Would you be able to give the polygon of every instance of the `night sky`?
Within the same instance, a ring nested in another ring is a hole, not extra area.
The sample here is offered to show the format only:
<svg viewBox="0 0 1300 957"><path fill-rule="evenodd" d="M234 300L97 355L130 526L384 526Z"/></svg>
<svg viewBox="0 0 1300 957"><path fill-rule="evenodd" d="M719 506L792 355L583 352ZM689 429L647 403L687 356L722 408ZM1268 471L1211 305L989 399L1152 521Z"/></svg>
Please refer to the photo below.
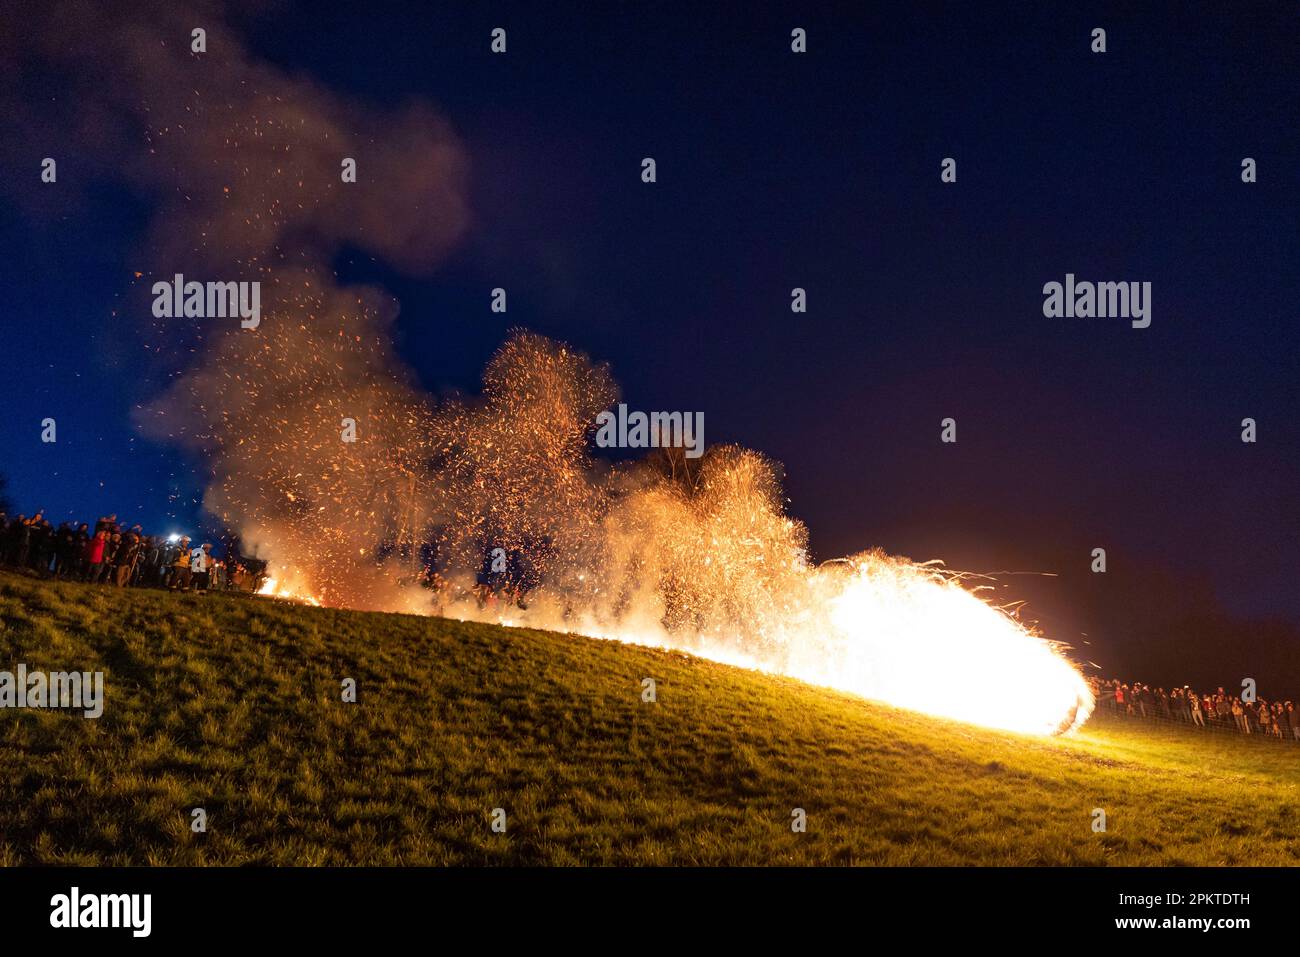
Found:
<svg viewBox="0 0 1300 957"><path fill-rule="evenodd" d="M791 513L806 522L819 560L878 545L894 553L1002 575L998 598L1029 600L1025 614L1104 671L1159 684L1235 685L1253 675L1263 695L1300 693L1298 352L1300 287L1300 4L988 4L698 5L382 4L283 4L254 15L237 6L223 15L256 58L377 109L423 100L446 119L467 150L471 227L433 272L413 275L364 250L342 249L334 265L342 281L380 284L399 302L398 351L429 391L474 390L483 364L515 325L563 340L610 365L633 409L703 411L707 442L739 442L784 462ZM88 521L111 510L156 532L200 528L201 465L141 435L131 413L166 387L137 314L148 300L131 291L154 202L57 124L41 125L42 105L77 89L65 66L23 53L31 9L20 2L3 15L0 75L28 118L4 135L0 275L4 354L0 463L15 510ZM1152 282L1152 326L1134 330L1126 319L1044 318L1042 286L1070 272L1082 280ZM42 157L59 157L59 184L40 183ZM491 288L509 290L507 314L489 311ZM40 420L57 418L58 443L40 443ZM491 54L489 32L508 30L508 54ZM790 290L807 289L808 314L791 313ZM807 29L808 53L790 52L792 28ZM940 443L942 418L957 419L958 442ZM1107 574L1089 572L1094 547L1107 549ZM957 159L957 183L940 182L942 158ZM1241 442L1242 418L1258 421L1258 443ZM1107 30L1107 53L1090 52L1092 28ZM1258 161L1258 182L1242 183L1242 158ZM656 158L658 183L640 181L645 156Z"/></svg>

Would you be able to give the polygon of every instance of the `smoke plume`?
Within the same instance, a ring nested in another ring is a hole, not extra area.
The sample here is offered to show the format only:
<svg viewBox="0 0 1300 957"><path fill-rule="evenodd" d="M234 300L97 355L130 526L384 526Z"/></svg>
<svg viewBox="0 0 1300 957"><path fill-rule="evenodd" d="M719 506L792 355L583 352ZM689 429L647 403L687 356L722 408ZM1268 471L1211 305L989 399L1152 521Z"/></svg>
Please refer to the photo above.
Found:
<svg viewBox="0 0 1300 957"><path fill-rule="evenodd" d="M28 43L4 42L9 115L29 133L52 124L76 140L67 157L128 186L151 211L133 310L150 317L146 289L179 273L192 280L261 282L262 321L254 330L230 320L143 319L142 333L168 383L138 414L144 433L182 448L205 469L205 507L267 562L279 592L344 607L446 614L692 649L722 660L778 671L929 711L1035 731L1055 731L1086 718L1092 697L1058 650L936 568L872 553L820 568L810 564L804 527L785 513L780 468L757 452L722 444L691 460L675 449L616 465L592 454L596 415L619 399L610 371L566 345L517 330L487 364L480 395L437 400L420 391L393 346L394 305L380 290L342 285L331 268L341 249L361 249L409 273L427 273L468 230L467 159L454 133L428 103L391 111L352 101L259 60L242 46L219 4L186 10L151 1L109 11L95 4L30 5ZM1014 709L1003 714L987 690L996 681L1020 688ZM339 172L345 158L357 160L357 183L343 183ZM195 27L206 30L206 53L190 50ZM57 97L39 96L51 75L62 77Z"/></svg>

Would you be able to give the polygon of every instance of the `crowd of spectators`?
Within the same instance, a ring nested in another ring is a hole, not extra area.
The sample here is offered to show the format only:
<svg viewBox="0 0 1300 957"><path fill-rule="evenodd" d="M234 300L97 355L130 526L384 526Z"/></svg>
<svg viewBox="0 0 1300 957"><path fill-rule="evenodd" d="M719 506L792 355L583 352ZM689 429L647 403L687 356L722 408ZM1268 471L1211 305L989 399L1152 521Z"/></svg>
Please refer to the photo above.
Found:
<svg viewBox="0 0 1300 957"><path fill-rule="evenodd" d="M56 527L39 511L30 517L20 514L12 519L0 512L0 562L10 567L28 569L46 577L121 587L150 587L202 592L213 590L255 591L262 586L262 574L232 555L221 559L212 553L212 543L194 543L185 535L158 536L145 534L139 524L128 527L113 515L101 517L94 524L63 522Z"/></svg>
<svg viewBox="0 0 1300 957"><path fill-rule="evenodd" d="M1128 683L1115 679L1103 679L1094 683L1099 708L1116 714L1143 719L1172 721L1206 729L1227 731L1244 735L1262 735L1283 740L1300 741L1300 709L1290 700L1267 700L1252 693L1228 694L1222 686L1213 693L1202 693L1185 686L1166 689L1137 682Z"/></svg>

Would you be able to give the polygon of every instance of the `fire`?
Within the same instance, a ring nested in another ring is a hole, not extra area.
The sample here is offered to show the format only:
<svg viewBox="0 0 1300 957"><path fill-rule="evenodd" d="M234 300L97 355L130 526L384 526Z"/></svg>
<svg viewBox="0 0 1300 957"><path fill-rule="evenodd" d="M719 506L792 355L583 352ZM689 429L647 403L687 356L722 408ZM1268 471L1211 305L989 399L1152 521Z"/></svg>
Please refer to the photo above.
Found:
<svg viewBox="0 0 1300 957"><path fill-rule="evenodd" d="M870 551L851 559L808 569L802 584L781 603L788 617L768 622L766 642L741 633L671 634L658 624L609 628L590 618L577 623L555 617L542 602L540 608L497 610L460 605L455 617L492 621L497 624L565 630L605 639L683 650L726 664L784 675L926 714L1014 732L1049 735L1072 731L1084 723L1095 707L1091 689L1060 648L963 585L968 576Z"/></svg>
<svg viewBox="0 0 1300 957"><path fill-rule="evenodd" d="M319 607L323 604L320 599L309 593L292 588L273 577L268 577L259 590L257 594L295 601Z"/></svg>
<svg viewBox="0 0 1300 957"><path fill-rule="evenodd" d="M206 491L205 501L272 570L260 593L316 605L378 611L436 614L680 649L727 663L785 675L934 715L1020 732L1050 734L1077 728L1093 709L1089 689L1059 648L968 587L971 578L876 552L818 566L809 556L806 527L786 513L781 465L752 450L720 444L689 460L680 448L617 464L597 462L591 442L596 419L619 395L609 370L567 346L521 331L512 334L485 369L483 395L435 402L401 380L385 336L343 341L325 325L276 322L251 339L229 336L224 353L186 386L199 397L219 392L245 404L191 426L223 480ZM367 422L364 441L342 443L335 426L353 414ZM429 555L437 568L436 589L419 585ZM331 306L305 292L297 304L311 312ZM236 422L259 421L256 433L230 432ZM206 404L188 406L207 417Z"/></svg>
<svg viewBox="0 0 1300 957"><path fill-rule="evenodd" d="M1050 734L1073 730L1085 721L1095 705L1088 684L1057 647L963 586L959 576L939 569L872 555L852 562L830 604L829 616L834 635L831 652L818 661L798 663L795 676L929 714L1017 732Z"/></svg>

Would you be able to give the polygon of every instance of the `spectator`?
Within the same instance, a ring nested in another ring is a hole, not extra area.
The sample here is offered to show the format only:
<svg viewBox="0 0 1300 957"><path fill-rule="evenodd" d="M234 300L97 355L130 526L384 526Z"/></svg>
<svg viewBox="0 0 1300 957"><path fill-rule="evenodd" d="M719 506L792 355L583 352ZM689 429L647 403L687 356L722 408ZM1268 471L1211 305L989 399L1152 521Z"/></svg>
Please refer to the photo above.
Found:
<svg viewBox="0 0 1300 957"><path fill-rule="evenodd" d="M1238 731L1244 734L1250 734L1249 725L1245 715L1245 712L1240 702L1234 698L1231 703L1230 707L1232 715Z"/></svg>
<svg viewBox="0 0 1300 957"><path fill-rule="evenodd" d="M11 536L11 563L18 567L27 567L31 540L31 525L29 520L24 516L20 514L12 527Z"/></svg>
<svg viewBox="0 0 1300 957"><path fill-rule="evenodd" d="M61 522L56 529L40 509L29 518L24 513L11 518L0 510L0 564L23 568L64 580L98 584L110 582L116 587L159 587L171 590L257 590L265 578L265 563L257 563L255 572L228 552L223 559L214 554L212 542L191 548L191 540L187 535L173 540L159 536L146 535L141 524L124 525L114 513L98 518L92 527L86 523Z"/></svg>
<svg viewBox="0 0 1300 957"><path fill-rule="evenodd" d="M169 540L159 549L158 564L158 578L160 587L170 588L174 578L174 572L178 548L178 544Z"/></svg>
<svg viewBox="0 0 1300 957"><path fill-rule="evenodd" d="M89 542L88 524L81 523L74 533L71 546L71 560L67 575L69 579L79 581L83 580L87 570L86 553Z"/></svg>
<svg viewBox="0 0 1300 957"><path fill-rule="evenodd" d="M206 543L193 549L190 554L191 566L191 573L196 591L202 593L207 591L209 576L209 555L211 547L211 543Z"/></svg>
<svg viewBox="0 0 1300 957"><path fill-rule="evenodd" d="M97 582L102 572L108 538L108 533L101 527L87 544L85 560L86 566L85 580L92 583Z"/></svg>
<svg viewBox="0 0 1300 957"><path fill-rule="evenodd" d="M188 591L191 585L192 575L191 557L188 546L190 539L183 536L176 551L176 556L173 563L170 590L177 590Z"/></svg>
<svg viewBox="0 0 1300 957"><path fill-rule="evenodd" d="M108 534L105 541L104 556L99 582L107 582L113 574L113 570L116 566L116 556L122 544L122 535L116 531Z"/></svg>
<svg viewBox="0 0 1300 957"><path fill-rule="evenodd" d="M56 542L54 529L50 522L41 517L33 528L33 568L43 576L50 573L53 562Z"/></svg>
<svg viewBox="0 0 1300 957"><path fill-rule="evenodd" d="M1229 721L1232 711L1231 703L1225 694L1224 690L1221 686L1218 690L1215 701L1215 709L1220 723L1226 725Z"/></svg>
<svg viewBox="0 0 1300 957"><path fill-rule="evenodd" d="M75 534L70 524L64 520L58 527L55 533L54 562L53 574L59 578L67 578L72 561Z"/></svg>
<svg viewBox="0 0 1300 957"><path fill-rule="evenodd" d="M115 586L120 587L125 587L131 582L139 555L140 543L136 535L132 533L127 533L115 555Z"/></svg>

